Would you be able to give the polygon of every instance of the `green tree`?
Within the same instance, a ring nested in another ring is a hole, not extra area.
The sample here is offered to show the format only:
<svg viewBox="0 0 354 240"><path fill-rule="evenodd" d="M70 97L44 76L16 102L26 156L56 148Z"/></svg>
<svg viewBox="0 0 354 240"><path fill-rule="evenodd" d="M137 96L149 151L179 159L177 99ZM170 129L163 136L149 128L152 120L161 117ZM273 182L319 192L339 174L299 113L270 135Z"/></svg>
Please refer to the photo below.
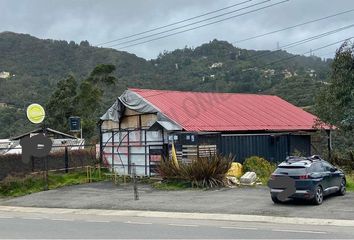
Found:
<svg viewBox="0 0 354 240"><path fill-rule="evenodd" d="M338 50L332 66L332 72L329 84L325 85L321 90L316 100L315 110L319 117L326 122L348 130L353 130L354 124L354 56L353 58L354 50L354 43L352 46L346 41Z"/></svg>
<svg viewBox="0 0 354 240"><path fill-rule="evenodd" d="M74 77L72 76L58 82L57 87L51 96L46 107L48 115L48 119L47 121L48 125L60 131L66 132L69 130L68 121L69 117L74 115L81 117L81 122L84 138L91 139L94 135L98 118L101 113L101 109L102 99L104 91L104 87L108 85L114 84L116 78L111 75L115 70L115 66L113 65L100 64L93 69L89 76L78 85Z"/></svg>
<svg viewBox="0 0 354 240"><path fill-rule="evenodd" d="M94 68L88 78L81 82L78 93L74 101L77 103L77 108L78 116L81 117L83 132L85 134L85 138L90 138L94 135L99 114L101 113L101 107L103 94L105 86L115 84L116 78L112 74L115 70L115 65L100 64Z"/></svg>
<svg viewBox="0 0 354 240"><path fill-rule="evenodd" d="M0 138L7 138L14 137L27 131L33 130L35 127L35 125L30 123L27 119L26 116L25 111L12 107L7 107L3 108L0 108L0 126L4 129L0 131Z"/></svg>
<svg viewBox="0 0 354 240"><path fill-rule="evenodd" d="M335 142L338 149L346 152L354 150L354 74L354 44L346 42L337 50L335 58L332 64L332 68L331 77L329 83L322 88L316 99L315 110L316 113L321 119L323 121L336 126L338 130L336 134L337 138Z"/></svg>
<svg viewBox="0 0 354 240"><path fill-rule="evenodd" d="M58 82L56 90L54 91L49 100L46 107L47 115L47 121L48 125L60 131L67 132L69 128L68 125L68 121L69 117L75 115L76 106L75 99L77 92L77 83L74 77L70 75L69 77Z"/></svg>

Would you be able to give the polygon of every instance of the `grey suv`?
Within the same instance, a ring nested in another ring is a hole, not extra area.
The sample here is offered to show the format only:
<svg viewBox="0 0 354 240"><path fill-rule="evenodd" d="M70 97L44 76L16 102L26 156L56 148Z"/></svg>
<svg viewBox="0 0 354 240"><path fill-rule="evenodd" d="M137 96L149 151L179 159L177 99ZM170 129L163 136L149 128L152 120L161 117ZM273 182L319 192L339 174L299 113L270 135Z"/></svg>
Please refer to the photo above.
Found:
<svg viewBox="0 0 354 240"><path fill-rule="evenodd" d="M286 161L282 162L271 176L270 182L275 180L280 177L286 176L294 179L296 190L294 194L289 197L294 199L298 198L311 200L314 204L318 205L322 204L324 196L331 194L345 195L346 191L346 180L345 175L342 170L338 169L318 156L314 156L310 157L288 157ZM281 202L277 196L281 192L286 188L271 188L270 191L272 199L274 203L279 203Z"/></svg>

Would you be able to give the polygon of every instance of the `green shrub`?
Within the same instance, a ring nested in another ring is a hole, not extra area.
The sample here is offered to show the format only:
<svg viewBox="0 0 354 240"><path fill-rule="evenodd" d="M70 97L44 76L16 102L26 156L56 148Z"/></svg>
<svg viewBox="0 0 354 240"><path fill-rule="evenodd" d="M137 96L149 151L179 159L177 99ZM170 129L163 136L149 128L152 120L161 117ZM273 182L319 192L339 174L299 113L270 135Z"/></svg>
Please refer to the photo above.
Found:
<svg viewBox="0 0 354 240"><path fill-rule="evenodd" d="M347 183L347 190L350 191L354 192L354 171L352 174L348 174L346 177Z"/></svg>
<svg viewBox="0 0 354 240"><path fill-rule="evenodd" d="M178 167L174 165L172 161L162 161L158 167L158 171L161 177L166 180L173 181L189 182L192 186L199 187L214 187L223 185L223 181L228 170L230 169L233 158L231 157L225 157L218 155L207 157L202 157L195 159L190 163L179 163Z"/></svg>
<svg viewBox="0 0 354 240"><path fill-rule="evenodd" d="M251 156L244 161L243 166L244 172L246 172L251 171L256 173L258 178L262 181L263 185L267 183L269 178L272 173L276 168L276 165L271 163L265 159L260 157L255 156Z"/></svg>

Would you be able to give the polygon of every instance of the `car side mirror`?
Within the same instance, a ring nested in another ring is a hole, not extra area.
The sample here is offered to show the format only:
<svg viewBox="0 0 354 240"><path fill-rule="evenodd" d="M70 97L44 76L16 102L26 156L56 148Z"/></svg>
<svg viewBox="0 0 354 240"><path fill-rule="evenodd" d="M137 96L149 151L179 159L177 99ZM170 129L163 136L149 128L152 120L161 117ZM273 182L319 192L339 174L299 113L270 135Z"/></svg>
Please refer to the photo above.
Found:
<svg viewBox="0 0 354 240"><path fill-rule="evenodd" d="M330 172L336 172L337 170L337 168L332 168L331 167Z"/></svg>

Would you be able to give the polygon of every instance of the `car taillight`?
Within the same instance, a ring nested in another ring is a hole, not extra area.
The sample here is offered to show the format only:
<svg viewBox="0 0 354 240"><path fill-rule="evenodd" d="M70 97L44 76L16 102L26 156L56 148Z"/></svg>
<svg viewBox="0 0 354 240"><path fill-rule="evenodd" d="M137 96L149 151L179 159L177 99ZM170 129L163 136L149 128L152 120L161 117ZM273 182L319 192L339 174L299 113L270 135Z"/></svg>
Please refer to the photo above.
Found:
<svg viewBox="0 0 354 240"><path fill-rule="evenodd" d="M275 176L276 177L273 173L270 177L271 180L275 180Z"/></svg>
<svg viewBox="0 0 354 240"><path fill-rule="evenodd" d="M303 175L299 176L299 179L309 179L309 175L307 174L305 175Z"/></svg>

